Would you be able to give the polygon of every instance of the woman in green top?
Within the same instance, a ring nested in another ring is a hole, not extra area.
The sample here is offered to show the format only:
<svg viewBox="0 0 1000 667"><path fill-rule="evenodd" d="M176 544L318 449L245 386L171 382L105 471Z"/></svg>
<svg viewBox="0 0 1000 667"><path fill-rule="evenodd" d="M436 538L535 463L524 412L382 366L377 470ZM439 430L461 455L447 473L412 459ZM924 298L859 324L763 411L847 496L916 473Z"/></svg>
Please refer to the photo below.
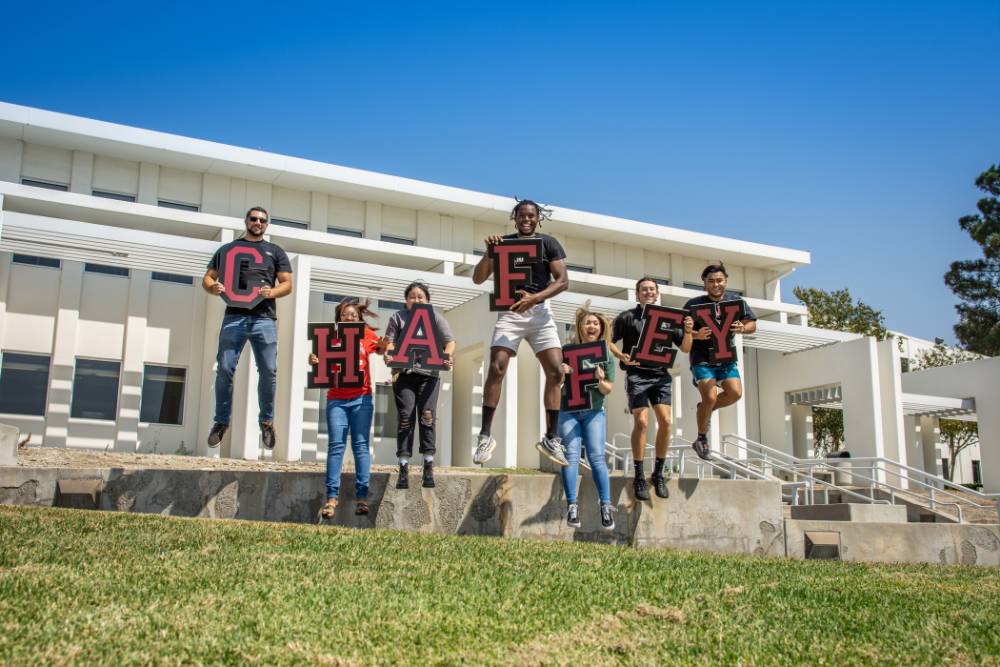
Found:
<svg viewBox="0 0 1000 667"><path fill-rule="evenodd" d="M608 361L596 364L595 374L599 381L597 385L590 388L592 409L588 410L560 413L558 432L562 439L568 464L560 469L568 505L567 525L576 528L581 526L577 501L577 487L581 447L585 448L594 481L600 500L600 511L602 527L608 530L614 530L613 508L610 498L610 480L605 457L606 417L603 399L612 391L615 372L614 360L610 356ZM589 302L577 311L575 333L573 343L588 343L602 340L606 342L611 353L615 350L610 340L610 321L602 314L590 311ZM564 375L573 371L569 365L563 364L562 368Z"/></svg>

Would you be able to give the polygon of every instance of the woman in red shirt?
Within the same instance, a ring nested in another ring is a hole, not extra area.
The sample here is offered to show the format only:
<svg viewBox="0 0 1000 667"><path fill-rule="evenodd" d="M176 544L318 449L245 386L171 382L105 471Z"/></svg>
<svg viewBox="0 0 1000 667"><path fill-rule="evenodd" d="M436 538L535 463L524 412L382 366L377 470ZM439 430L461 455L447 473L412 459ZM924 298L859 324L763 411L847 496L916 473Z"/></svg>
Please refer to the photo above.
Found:
<svg viewBox="0 0 1000 667"><path fill-rule="evenodd" d="M362 515L370 513L367 501L370 477L370 464L369 437L373 416L373 407L369 355L375 353L381 354L388 345L388 339L378 337L372 327L366 327L364 336L360 343L359 367L363 371L364 383L361 388L342 388L334 386L328 389L326 410L328 430L328 449L326 473L327 500L321 511L321 517L328 519L334 516L339 493L341 470L348 432L355 463L355 493L356 499L355 514ZM340 322L361 322L370 317L376 317L369 308L369 300L362 304L356 299L346 299L335 308L335 321ZM317 357L311 353L309 360L310 364L318 363Z"/></svg>

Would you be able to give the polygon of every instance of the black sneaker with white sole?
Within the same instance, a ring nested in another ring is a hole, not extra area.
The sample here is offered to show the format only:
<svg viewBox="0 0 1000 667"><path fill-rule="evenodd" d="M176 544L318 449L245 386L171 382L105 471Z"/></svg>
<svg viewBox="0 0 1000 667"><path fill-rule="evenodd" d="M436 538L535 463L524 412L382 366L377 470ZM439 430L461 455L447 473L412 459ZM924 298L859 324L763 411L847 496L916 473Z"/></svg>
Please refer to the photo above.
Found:
<svg viewBox="0 0 1000 667"><path fill-rule="evenodd" d="M422 488L434 488L436 486L433 473L433 461L425 461L423 465L422 476Z"/></svg>
<svg viewBox="0 0 1000 667"><path fill-rule="evenodd" d="M409 469L408 464L401 464L399 467L396 489L409 489L408 474Z"/></svg>
<svg viewBox="0 0 1000 667"><path fill-rule="evenodd" d="M579 509L577 503L568 503L567 518L567 526L574 528L581 528L581 522L579 516Z"/></svg>
<svg viewBox="0 0 1000 667"><path fill-rule="evenodd" d="M228 424L217 422L213 424L207 439L207 443L210 448L218 447L228 429Z"/></svg>
<svg viewBox="0 0 1000 667"><path fill-rule="evenodd" d="M615 508L609 503L601 503L600 508L601 522L602 528L609 531L615 529L615 524L613 515Z"/></svg>

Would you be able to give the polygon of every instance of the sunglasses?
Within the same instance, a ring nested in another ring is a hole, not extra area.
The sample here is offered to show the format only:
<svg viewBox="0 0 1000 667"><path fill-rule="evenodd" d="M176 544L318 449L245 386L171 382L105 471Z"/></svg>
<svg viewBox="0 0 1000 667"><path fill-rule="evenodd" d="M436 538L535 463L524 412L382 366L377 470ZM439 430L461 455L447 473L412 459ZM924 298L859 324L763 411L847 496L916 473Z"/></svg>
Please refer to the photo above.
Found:
<svg viewBox="0 0 1000 667"><path fill-rule="evenodd" d="M253 222L260 222L264 224L268 224L268 222L267 218L258 216L250 216L249 218L248 216L248 221Z"/></svg>

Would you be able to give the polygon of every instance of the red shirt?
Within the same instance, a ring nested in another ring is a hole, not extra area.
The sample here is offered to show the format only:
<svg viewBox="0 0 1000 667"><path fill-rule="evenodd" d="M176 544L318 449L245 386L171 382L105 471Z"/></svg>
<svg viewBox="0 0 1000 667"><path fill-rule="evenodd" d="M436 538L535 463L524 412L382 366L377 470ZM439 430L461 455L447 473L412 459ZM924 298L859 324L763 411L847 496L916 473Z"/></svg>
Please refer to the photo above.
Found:
<svg viewBox="0 0 1000 667"><path fill-rule="evenodd" d="M371 394L371 378L369 370L369 355L377 351L379 338L371 328L366 327L364 337L359 343L361 354L359 358L359 368L363 371L364 385L360 388L344 388L332 387L328 389L327 400L348 400ZM334 373L338 370L339 366L335 363L331 368ZM337 344L337 340L333 339L331 344ZM336 375L334 375L334 382L336 382Z"/></svg>

